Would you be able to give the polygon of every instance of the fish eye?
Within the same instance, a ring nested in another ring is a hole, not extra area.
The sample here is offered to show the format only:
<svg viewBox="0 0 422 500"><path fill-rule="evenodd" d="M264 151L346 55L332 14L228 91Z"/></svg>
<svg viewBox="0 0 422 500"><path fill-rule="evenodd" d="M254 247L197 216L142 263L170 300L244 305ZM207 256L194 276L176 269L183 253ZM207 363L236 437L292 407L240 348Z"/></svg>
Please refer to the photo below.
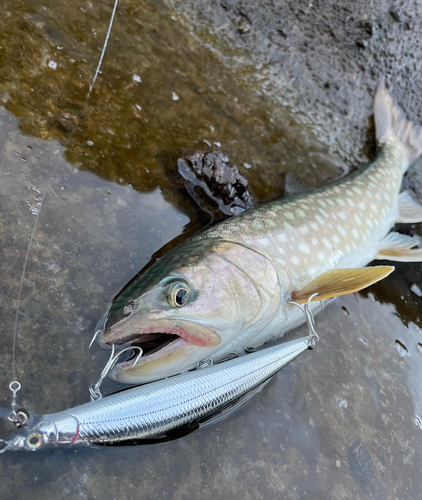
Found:
<svg viewBox="0 0 422 500"><path fill-rule="evenodd" d="M30 449L38 449L42 442L41 435L37 433L34 433L27 437L27 443Z"/></svg>
<svg viewBox="0 0 422 500"><path fill-rule="evenodd" d="M186 285L181 283L177 283L172 287L168 296L168 301L172 307L181 307L185 305L188 301L189 297L189 291Z"/></svg>

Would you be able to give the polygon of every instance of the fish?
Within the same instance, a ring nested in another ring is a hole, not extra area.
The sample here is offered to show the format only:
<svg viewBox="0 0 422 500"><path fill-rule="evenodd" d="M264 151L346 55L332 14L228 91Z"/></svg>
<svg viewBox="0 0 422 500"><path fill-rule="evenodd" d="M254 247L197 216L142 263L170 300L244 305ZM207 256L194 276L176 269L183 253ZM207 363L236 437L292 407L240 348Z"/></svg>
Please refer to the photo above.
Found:
<svg viewBox="0 0 422 500"><path fill-rule="evenodd" d="M233 353L256 348L303 322L303 316L295 304L311 300L313 314L321 308L321 301L360 290L384 278L394 270L393 266L364 267L373 260L386 260L402 262L422 262L422 250L418 238L390 231L396 223L416 223L422 221L422 208L406 191L400 192L404 173L422 152L422 132L420 127L407 121L382 82L376 93L374 106L377 146L377 156L373 162L329 185L273 201L214 224L169 252L143 271L116 296L100 328L99 342L103 345L137 345L143 347L144 355L136 364L131 359L116 364L110 374L113 379L125 384L142 384L174 375L194 368L203 358L218 361L229 358Z"/></svg>
<svg viewBox="0 0 422 500"><path fill-rule="evenodd" d="M230 410L236 409L258 391L269 379L301 354L315 346L316 338L310 335L227 361L223 363L205 367L174 377L125 390L85 404L56 413L44 415L30 415L25 427L14 434L10 439L2 441L0 452L21 450L34 451L49 447L85 445L138 444L156 442L185 434L222 416Z"/></svg>

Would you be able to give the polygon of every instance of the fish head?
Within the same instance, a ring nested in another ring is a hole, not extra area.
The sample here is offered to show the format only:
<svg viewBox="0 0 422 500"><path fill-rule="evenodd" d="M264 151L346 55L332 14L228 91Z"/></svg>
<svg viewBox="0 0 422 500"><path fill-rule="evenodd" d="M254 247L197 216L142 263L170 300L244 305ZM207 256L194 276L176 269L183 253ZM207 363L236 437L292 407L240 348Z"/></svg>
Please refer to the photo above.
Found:
<svg viewBox="0 0 422 500"><path fill-rule="evenodd" d="M194 368L198 362L212 356L223 349L249 328L252 323L262 316L263 306L263 296L259 283L264 276L251 276L262 268L262 257L253 251L224 240L191 241L179 247L155 263L128 285L113 301L101 340L107 344L126 346L128 342L143 349L143 356L134 366L133 359L117 364L110 373L111 378L124 383L144 383L166 377Z"/></svg>

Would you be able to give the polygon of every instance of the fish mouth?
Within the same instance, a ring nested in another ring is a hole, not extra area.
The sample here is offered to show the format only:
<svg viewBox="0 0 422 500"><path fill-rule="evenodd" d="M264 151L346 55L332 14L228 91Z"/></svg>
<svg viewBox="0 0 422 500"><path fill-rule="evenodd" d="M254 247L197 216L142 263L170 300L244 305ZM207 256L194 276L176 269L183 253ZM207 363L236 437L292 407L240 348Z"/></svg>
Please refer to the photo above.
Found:
<svg viewBox="0 0 422 500"><path fill-rule="evenodd" d="M222 342L222 338L218 334L209 328L194 322L183 320L153 320L149 322L138 322L136 326L129 321L125 326L125 319L105 331L103 335L103 341L107 344L138 346L142 348L144 354L134 367L132 358L116 365L110 374L112 378L120 382L129 383L142 383L176 374L186 369L192 361L193 357L201 359Z"/></svg>
<svg viewBox="0 0 422 500"><path fill-rule="evenodd" d="M126 322L123 320L105 331L103 335L103 341L108 344L123 344L134 341L139 342L155 342L168 344L169 339L164 336L176 337L180 338L189 344L205 347L218 346L221 341L221 337L211 329L198 323L185 320L152 320L149 322L138 322L133 326L131 321Z"/></svg>
<svg viewBox="0 0 422 500"><path fill-rule="evenodd" d="M155 353L164 348L168 345L173 343L182 338L175 334L163 333L152 333L150 334L145 334L137 335L130 340L129 340L131 347L140 347L142 350L142 356L145 357ZM135 351L131 358L135 357L137 353Z"/></svg>

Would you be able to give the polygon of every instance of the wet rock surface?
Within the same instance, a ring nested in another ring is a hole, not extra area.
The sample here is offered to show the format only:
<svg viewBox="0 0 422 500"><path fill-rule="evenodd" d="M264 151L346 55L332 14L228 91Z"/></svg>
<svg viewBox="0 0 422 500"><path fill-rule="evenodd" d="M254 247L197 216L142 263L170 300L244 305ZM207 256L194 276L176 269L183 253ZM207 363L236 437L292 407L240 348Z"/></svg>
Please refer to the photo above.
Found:
<svg viewBox="0 0 422 500"><path fill-rule="evenodd" d="M292 170L309 185L318 185L355 167L373 153L372 96L381 74L394 86L395 95L411 118L422 123L422 104L418 72L420 68L420 6L416 4L308 2L304 3L236 2L120 2L102 70L90 99L86 98L110 18L113 3L19 0L5 3L0 21L0 216L1 406L10 404L8 384L12 376L12 337L22 269L35 218L41 208L23 284L16 355L22 402L33 412L53 412L88 401L88 385L98 379L108 353L88 346L96 324L113 297L164 244L169 247L200 230L209 220L167 174L186 149L200 150L217 142L248 182L256 204L282 193L285 174ZM422 429L422 299L416 291L422 287L422 264L396 264L396 273L364 293L343 297L329 305L316 321L321 342L286 368L242 409L225 420L176 441L143 447L77 449L0 455L1 499L160 498L327 499L421 499ZM404 180L417 198L422 192L420 160ZM106 393L121 388L110 380L104 386ZM307 333L303 327L287 335L286 340ZM12 429L2 421L0 438ZM421 235L421 227L407 228Z"/></svg>

